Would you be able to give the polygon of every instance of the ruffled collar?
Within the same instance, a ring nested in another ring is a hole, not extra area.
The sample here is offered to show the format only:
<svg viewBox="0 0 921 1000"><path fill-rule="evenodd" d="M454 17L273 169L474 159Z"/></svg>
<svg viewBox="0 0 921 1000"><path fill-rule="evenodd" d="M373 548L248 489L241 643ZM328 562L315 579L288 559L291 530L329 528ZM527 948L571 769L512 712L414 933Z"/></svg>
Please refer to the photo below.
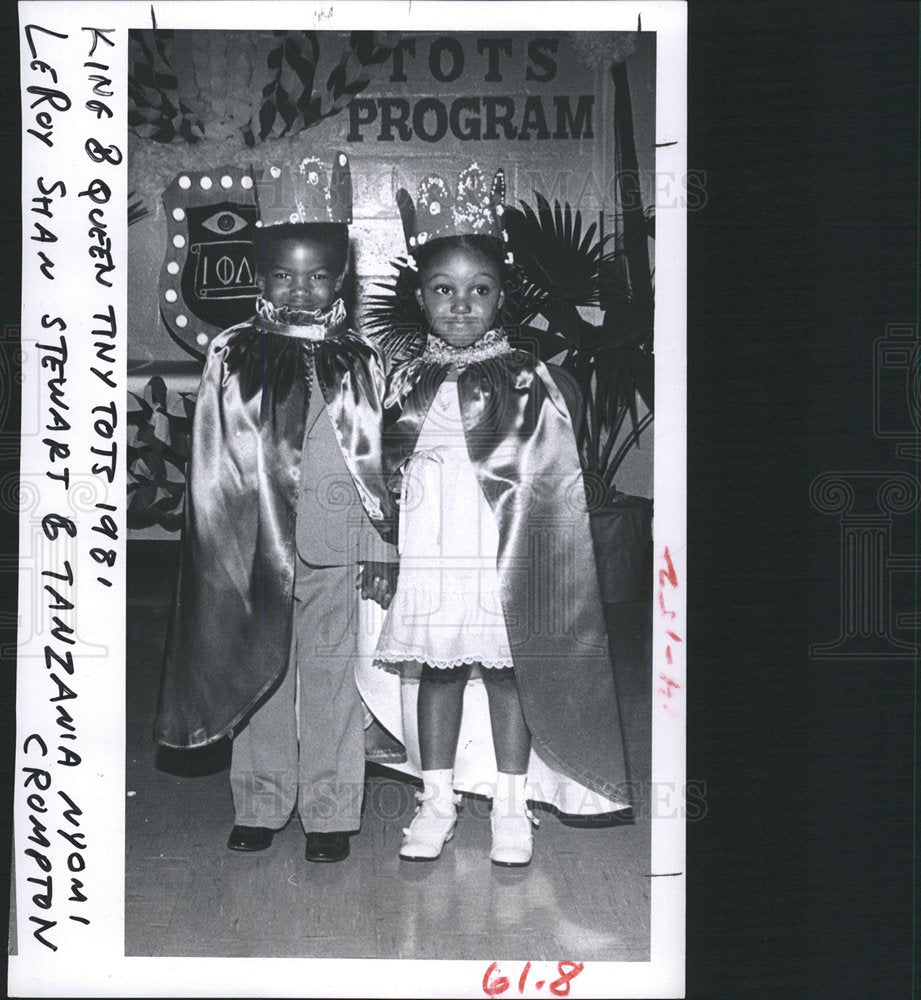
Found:
<svg viewBox="0 0 921 1000"><path fill-rule="evenodd" d="M494 329L489 331L477 342L467 347L459 348L449 345L436 336L430 334L420 360L460 369L478 362L512 353L514 349L509 342L503 329Z"/></svg>
<svg viewBox="0 0 921 1000"><path fill-rule="evenodd" d="M326 340L332 332L346 323L346 311L342 298L337 299L328 309L311 311L284 306L276 308L270 301L260 297L256 300L255 313L257 324L268 332L309 340Z"/></svg>

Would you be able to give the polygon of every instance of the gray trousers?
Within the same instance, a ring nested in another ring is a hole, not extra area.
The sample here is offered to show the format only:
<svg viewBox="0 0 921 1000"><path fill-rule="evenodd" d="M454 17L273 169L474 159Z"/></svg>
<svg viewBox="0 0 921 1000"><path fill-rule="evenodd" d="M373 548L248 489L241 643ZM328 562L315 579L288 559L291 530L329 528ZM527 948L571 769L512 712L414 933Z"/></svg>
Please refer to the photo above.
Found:
<svg viewBox="0 0 921 1000"><path fill-rule="evenodd" d="M236 824L280 829L287 823L295 804L305 832L353 831L359 829L365 766L363 712L354 676L358 634L358 592L355 587L356 566L313 567L297 559L291 652L284 678L233 739L230 776Z"/></svg>

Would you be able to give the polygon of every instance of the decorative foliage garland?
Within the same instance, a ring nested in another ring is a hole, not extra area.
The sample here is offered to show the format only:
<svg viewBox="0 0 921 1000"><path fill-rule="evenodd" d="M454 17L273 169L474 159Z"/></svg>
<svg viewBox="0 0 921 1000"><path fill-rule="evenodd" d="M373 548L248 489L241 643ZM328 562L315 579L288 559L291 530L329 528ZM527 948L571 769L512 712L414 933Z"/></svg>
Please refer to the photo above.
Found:
<svg viewBox="0 0 921 1000"><path fill-rule="evenodd" d="M189 142L238 134L249 148L268 138L292 136L341 111L368 86L390 56L395 38L366 30L344 36L312 31L277 31L256 35L244 32L223 32L219 41L227 48L220 59L208 48L216 44L214 34L150 29L130 32L129 127L137 135L160 143Z"/></svg>

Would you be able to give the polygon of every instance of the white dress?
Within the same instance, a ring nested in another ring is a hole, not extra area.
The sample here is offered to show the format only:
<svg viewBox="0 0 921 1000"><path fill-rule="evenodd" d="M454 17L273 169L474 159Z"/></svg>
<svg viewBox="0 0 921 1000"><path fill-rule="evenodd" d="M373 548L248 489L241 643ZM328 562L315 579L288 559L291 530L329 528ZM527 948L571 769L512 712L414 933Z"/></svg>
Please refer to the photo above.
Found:
<svg viewBox="0 0 921 1000"><path fill-rule="evenodd" d="M417 446L404 471L400 518L400 573L396 593L382 626L374 655L358 659L355 676L363 699L380 723L406 747L407 762L385 765L418 778L422 774L417 712L418 688L423 663L447 669L472 662L488 669L513 667L501 601L496 561L499 538L495 517L478 484L464 437L456 380L443 381L421 428ZM475 665L464 689L462 718L454 769L455 790L492 796L497 772L487 696L479 667ZM552 805L566 814L589 815L614 811L624 807L560 773L532 747L528 768L527 798ZM369 601L361 602L369 619L377 619L380 609ZM378 627L369 623L367 631L372 635Z"/></svg>
<svg viewBox="0 0 921 1000"><path fill-rule="evenodd" d="M422 426L416 447L404 470L400 514L400 572L396 593L380 635L375 659L381 664L424 663L442 669L476 662L487 668L513 667L501 600L496 562L499 539L495 517L480 488L466 447L456 381L446 379L440 386Z"/></svg>

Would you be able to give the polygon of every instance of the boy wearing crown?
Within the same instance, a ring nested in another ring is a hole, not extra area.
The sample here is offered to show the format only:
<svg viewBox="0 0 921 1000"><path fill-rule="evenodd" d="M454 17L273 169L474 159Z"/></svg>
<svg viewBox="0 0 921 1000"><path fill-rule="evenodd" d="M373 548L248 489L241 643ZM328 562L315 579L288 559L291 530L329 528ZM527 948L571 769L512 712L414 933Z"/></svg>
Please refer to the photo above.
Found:
<svg viewBox="0 0 921 1000"><path fill-rule="evenodd" d="M232 734L231 785L236 816L227 847L239 851L265 850L296 808L307 837L305 856L315 862L339 862L349 854L348 834L359 828L364 776L364 713L354 677L358 630L355 568L358 563L362 595L389 604L394 550L379 537L388 533L380 455L382 371L378 350L349 328L341 294L348 264L351 182L347 156L336 153L330 178L317 158L306 158L295 171L270 166L260 182L262 246L257 246L257 268L263 290L252 319L222 332L210 345L195 412L180 576L168 640L154 736L164 746L198 747Z"/></svg>

